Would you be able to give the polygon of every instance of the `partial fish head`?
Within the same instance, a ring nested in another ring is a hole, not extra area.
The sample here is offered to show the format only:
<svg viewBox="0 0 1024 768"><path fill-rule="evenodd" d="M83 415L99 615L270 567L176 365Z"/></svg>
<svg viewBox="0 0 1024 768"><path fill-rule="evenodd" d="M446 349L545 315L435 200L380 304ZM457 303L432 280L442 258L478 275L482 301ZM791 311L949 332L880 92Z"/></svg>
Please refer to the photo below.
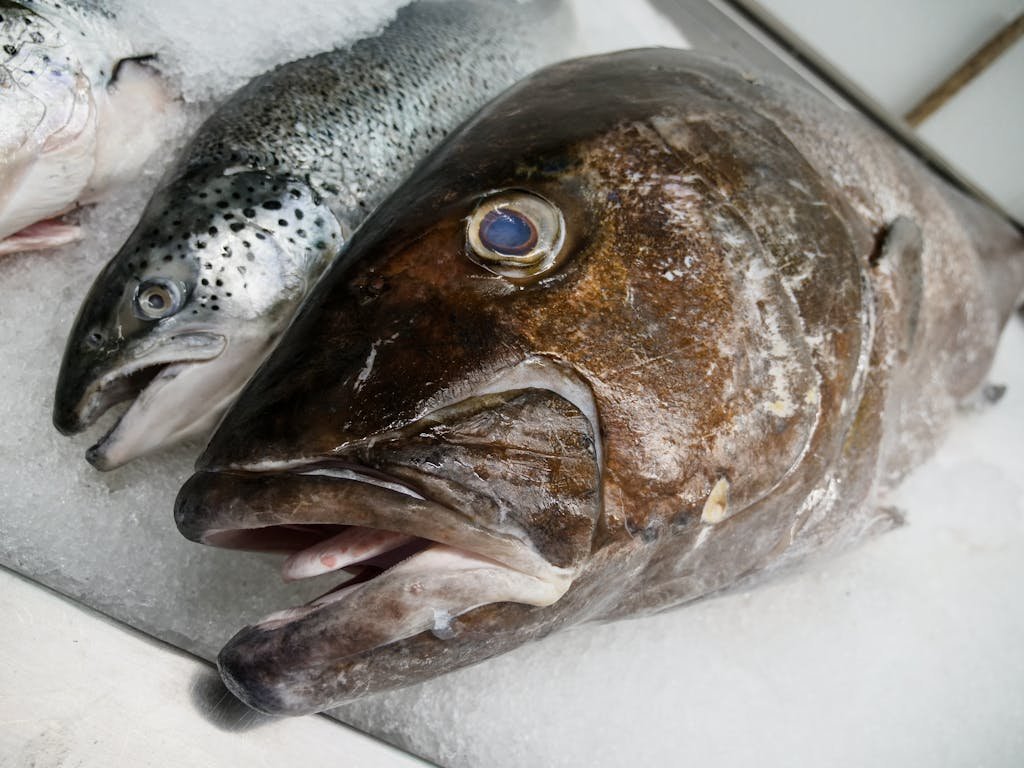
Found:
<svg viewBox="0 0 1024 768"><path fill-rule="evenodd" d="M112 406L127 399L134 401L115 426L87 452L88 461L105 471L180 440L207 433L276 340L297 305L341 243L337 220L304 184L254 171L186 175L156 193L135 231L95 281L82 306L68 340L56 388L53 423L65 435L84 431Z"/></svg>
<svg viewBox="0 0 1024 768"><path fill-rule="evenodd" d="M769 374L779 362L763 337L769 316L776 332L796 333L784 290L765 276L754 293L746 288L762 247L740 217L688 170L650 123L692 95L653 66L672 54L644 52L555 66L517 85L454 133L362 227L302 308L277 349L229 411L177 500L176 520L185 537L211 545L283 552L288 580L350 568L349 581L307 605L278 612L239 632L220 653L219 666L229 689L257 710L295 714L319 710L363 695L412 683L476 662L601 612L630 591L651 542L672 525L693 526L720 471L737 478L731 498L741 505L764 493L800 455L817 410L809 400L789 403L815 386L805 351L787 350L785 383Z"/></svg>
<svg viewBox="0 0 1024 768"><path fill-rule="evenodd" d="M70 209L93 173L97 123L91 84L74 50L62 32L50 21L16 2L0 0L0 254L10 249L2 241L36 222ZM26 233L27 237L43 238L50 236L65 240L75 238L67 227L54 223Z"/></svg>

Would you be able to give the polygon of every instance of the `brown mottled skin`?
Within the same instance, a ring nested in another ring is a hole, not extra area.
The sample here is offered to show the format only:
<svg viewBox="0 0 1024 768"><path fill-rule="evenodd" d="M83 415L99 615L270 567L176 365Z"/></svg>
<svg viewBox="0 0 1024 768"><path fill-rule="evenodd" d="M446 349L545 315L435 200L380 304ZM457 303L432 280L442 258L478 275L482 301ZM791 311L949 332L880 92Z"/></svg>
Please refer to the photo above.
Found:
<svg viewBox="0 0 1024 768"><path fill-rule="evenodd" d="M221 668L231 688L256 708L299 713L427 678L484 659L572 623L653 612L706 595L815 550L843 545L893 523L879 507L879 494L931 450L956 402L981 384L1003 323L1024 283L1024 242L1011 226L952 191L864 121L790 85L769 82L691 53L651 49L580 60L549 68L514 87L454 133L367 222L312 296L277 351L229 413L178 499L177 520L184 534L198 541L211 531L300 522L355 523L408 532L507 559L525 547L575 574L570 591L548 608L498 602L457 617L446 640L427 632L381 645L371 617L320 613L278 628L245 628L221 653ZM505 188L532 190L561 208L568 233L558 270L542 279L514 282L490 273L466 257L465 222L480 197ZM533 355L552 360L584 381L596 399L603 455L600 467L581 413L547 389L530 389L477 410L499 413L489 422L456 407L448 433L424 430L418 419L440 407L465 400L481 382ZM354 464L404 479L427 498L414 504L338 479L256 470L255 463L303 458ZM711 490L723 478L730 484L724 520L702 516ZM547 431L522 423L528 407L543 413ZM508 468L528 458L531 469L525 480ZM372 375L358 379L376 343ZM445 472L474 468L456 483Z"/></svg>

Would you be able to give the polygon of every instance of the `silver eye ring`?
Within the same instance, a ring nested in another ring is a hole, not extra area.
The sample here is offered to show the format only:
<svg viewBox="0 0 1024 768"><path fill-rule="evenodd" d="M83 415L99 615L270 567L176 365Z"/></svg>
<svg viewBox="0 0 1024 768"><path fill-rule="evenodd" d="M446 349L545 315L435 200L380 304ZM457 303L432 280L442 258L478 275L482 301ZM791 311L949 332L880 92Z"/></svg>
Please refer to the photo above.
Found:
<svg viewBox="0 0 1024 768"><path fill-rule="evenodd" d="M556 266L565 238L564 218L558 207L539 195L521 190L506 190L491 195L480 202L467 221L466 235L471 259L490 271L509 278L535 278L548 273Z"/></svg>
<svg viewBox="0 0 1024 768"><path fill-rule="evenodd" d="M153 278L140 283L136 290L133 304L136 315L145 320L160 320L177 313L181 308L184 296L184 292L180 285L175 281L158 278Z"/></svg>

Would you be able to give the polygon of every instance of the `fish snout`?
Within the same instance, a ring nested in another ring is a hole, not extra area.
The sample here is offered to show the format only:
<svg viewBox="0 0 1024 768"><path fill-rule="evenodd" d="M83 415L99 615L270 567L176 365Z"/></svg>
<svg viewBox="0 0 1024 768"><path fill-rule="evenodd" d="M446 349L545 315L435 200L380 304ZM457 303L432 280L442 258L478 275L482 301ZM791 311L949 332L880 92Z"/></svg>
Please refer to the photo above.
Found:
<svg viewBox="0 0 1024 768"><path fill-rule="evenodd" d="M116 392L104 392L98 381L97 362L94 355L81 355L74 358L65 355L57 380L52 418L54 425L59 432L68 436L80 433L92 425L103 411L115 402Z"/></svg>

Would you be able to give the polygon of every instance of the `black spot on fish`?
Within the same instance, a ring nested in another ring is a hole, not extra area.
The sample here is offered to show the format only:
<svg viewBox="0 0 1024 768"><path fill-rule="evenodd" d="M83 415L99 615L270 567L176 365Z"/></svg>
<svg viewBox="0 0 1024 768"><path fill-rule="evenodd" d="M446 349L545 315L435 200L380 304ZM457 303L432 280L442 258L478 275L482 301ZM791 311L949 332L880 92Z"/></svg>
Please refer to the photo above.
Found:
<svg viewBox="0 0 1024 768"><path fill-rule="evenodd" d="M283 219L279 219L278 221L278 225L282 227L284 227L288 226L288 222L287 221Z"/></svg>
<svg viewBox="0 0 1024 768"><path fill-rule="evenodd" d="M211 236L216 236L218 232L217 228L215 226L211 226L208 230L208 234Z"/></svg>
<svg viewBox="0 0 1024 768"><path fill-rule="evenodd" d="M296 209L295 212L295 217L297 220L301 220L304 218L304 214L302 210L300 209Z"/></svg>
<svg viewBox="0 0 1024 768"><path fill-rule="evenodd" d="M275 200L269 200L262 203L262 208L269 210L276 210L281 209L282 206L280 202Z"/></svg>
<svg viewBox="0 0 1024 768"><path fill-rule="evenodd" d="M250 218L255 217L256 213L254 209L250 208L245 208L242 212L245 217Z"/></svg>
<svg viewBox="0 0 1024 768"><path fill-rule="evenodd" d="M244 229L245 225L240 222L235 222L230 224L230 229L234 232L238 232Z"/></svg>

